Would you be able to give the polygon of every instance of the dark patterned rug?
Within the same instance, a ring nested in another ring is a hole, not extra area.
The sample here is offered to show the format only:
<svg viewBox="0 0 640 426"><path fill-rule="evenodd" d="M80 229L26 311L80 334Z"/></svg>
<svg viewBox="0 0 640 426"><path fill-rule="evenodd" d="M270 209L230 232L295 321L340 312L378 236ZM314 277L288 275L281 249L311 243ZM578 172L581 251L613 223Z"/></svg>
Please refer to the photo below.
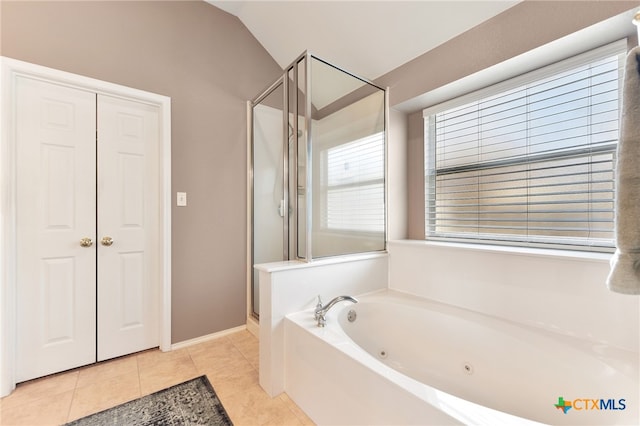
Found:
<svg viewBox="0 0 640 426"><path fill-rule="evenodd" d="M172 425L233 425L230 419L206 376L202 376L120 405L88 416L66 424L68 425L93 426L112 425L125 426Z"/></svg>

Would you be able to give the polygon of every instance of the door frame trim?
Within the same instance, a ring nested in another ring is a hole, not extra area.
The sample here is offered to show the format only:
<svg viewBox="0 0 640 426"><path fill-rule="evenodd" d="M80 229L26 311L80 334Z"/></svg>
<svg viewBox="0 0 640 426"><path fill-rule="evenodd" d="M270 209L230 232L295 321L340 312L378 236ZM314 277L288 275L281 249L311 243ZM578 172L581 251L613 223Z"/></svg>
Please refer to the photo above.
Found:
<svg viewBox="0 0 640 426"><path fill-rule="evenodd" d="M16 100L15 89L16 77L21 76L105 95L124 98L157 106L160 112L160 152L159 157L160 183L160 254L159 271L161 279L159 324L160 328L160 351L171 351L171 161L171 97L152 93L79 75L5 57L0 56L0 92L3 96L0 100L0 300L0 398L8 395L16 386L15 370L16 366L17 315L16 234L16 169L15 104Z"/></svg>

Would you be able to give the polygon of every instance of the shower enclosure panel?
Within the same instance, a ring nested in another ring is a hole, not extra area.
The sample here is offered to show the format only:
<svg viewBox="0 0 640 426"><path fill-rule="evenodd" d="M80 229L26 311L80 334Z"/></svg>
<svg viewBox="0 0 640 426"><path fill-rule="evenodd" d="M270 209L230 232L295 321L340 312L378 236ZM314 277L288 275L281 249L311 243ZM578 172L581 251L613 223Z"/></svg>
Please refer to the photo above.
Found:
<svg viewBox="0 0 640 426"><path fill-rule="evenodd" d="M312 56L310 60L310 119L311 137L307 142L307 165L311 179L306 182L306 188L311 188L311 209L310 226L306 229L311 232L311 251L313 258L385 250L385 189L386 125L385 91Z"/></svg>
<svg viewBox="0 0 640 426"><path fill-rule="evenodd" d="M384 250L386 238L386 155L387 91L307 53L304 53L286 69L282 76L249 105L249 145L251 152L250 174L251 178L251 246L249 250L249 265L289 260L309 261L324 257ZM251 266L250 279L252 314L258 317L259 291L258 275Z"/></svg>
<svg viewBox="0 0 640 426"><path fill-rule="evenodd" d="M252 236L252 264L276 262L288 259L288 236L287 197L283 194L286 183L284 172L283 118L284 106L284 84L280 79L253 106L252 119L252 212L251 216ZM258 274L252 267L251 284L252 306L259 307Z"/></svg>

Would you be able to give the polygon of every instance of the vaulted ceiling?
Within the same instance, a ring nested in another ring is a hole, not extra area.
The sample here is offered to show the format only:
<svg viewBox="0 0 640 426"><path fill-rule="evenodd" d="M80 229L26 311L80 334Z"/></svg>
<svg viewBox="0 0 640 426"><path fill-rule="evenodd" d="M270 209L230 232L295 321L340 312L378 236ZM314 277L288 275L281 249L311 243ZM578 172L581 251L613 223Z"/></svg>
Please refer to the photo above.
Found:
<svg viewBox="0 0 640 426"><path fill-rule="evenodd" d="M281 67L285 67L306 50L357 75L373 80L519 3L513 0L486 1L482 0L458 1L392 1L309 1L303 0L285 1L205 0L209 3L238 17Z"/></svg>

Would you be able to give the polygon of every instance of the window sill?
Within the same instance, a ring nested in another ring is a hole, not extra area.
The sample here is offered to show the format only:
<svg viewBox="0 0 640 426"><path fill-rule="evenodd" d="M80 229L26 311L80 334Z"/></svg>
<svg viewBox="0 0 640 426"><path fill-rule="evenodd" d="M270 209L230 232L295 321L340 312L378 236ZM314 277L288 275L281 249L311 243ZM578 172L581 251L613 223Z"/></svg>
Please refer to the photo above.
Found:
<svg viewBox="0 0 640 426"><path fill-rule="evenodd" d="M547 258L571 260L608 263L612 257L611 253L594 252L553 249L535 248L512 246L506 246L483 244L476 244L452 242L412 240L395 240L387 242L390 246L395 245L400 245L420 247L430 247L455 250L461 250L474 251L486 253L496 253L510 255L543 257Z"/></svg>

